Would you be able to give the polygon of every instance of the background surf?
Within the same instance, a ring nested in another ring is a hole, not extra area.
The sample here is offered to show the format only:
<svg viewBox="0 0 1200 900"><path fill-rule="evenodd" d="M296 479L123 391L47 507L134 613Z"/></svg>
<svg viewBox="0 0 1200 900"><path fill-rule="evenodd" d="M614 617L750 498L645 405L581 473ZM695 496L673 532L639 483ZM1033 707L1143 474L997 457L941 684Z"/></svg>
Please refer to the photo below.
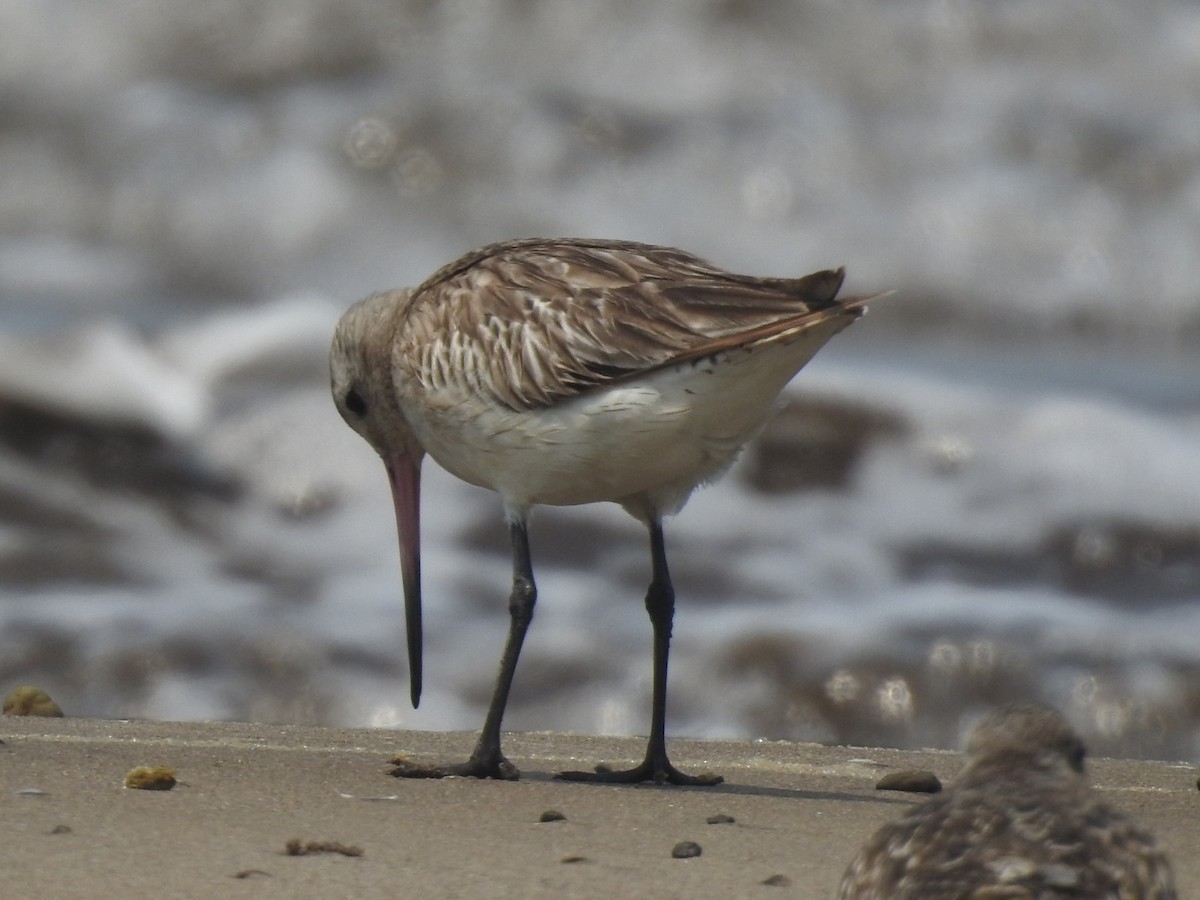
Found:
<svg viewBox="0 0 1200 900"><path fill-rule="evenodd" d="M679 595L669 717L673 733L955 747L970 718L997 701L1035 696L1063 707L1099 753L1181 758L1196 754L1200 674L1200 304L1200 5L1180 0L806 2L389 3L361 0L0 3L0 633L1 680L45 686L71 714L476 729L507 624L508 549L497 498L425 468L426 695L419 712L408 709L396 540L382 465L338 418L327 396L326 347L339 312L368 291L417 282L462 251L498 239L545 234L616 237L682 246L734 271L785 276L846 264L849 291L898 290L824 350L793 384L783 413L722 484L701 491L667 530ZM615 507L539 511L532 529L541 598L506 721L507 728L644 733L649 701L649 628L641 602L648 574L643 530Z"/></svg>

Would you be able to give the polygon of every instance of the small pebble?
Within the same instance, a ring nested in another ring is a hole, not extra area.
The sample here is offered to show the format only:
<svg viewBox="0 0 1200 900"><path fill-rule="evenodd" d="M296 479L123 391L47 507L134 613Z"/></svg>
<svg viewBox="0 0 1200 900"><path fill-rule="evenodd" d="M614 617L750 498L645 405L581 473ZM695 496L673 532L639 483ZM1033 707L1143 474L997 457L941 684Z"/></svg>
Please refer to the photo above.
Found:
<svg viewBox="0 0 1200 900"><path fill-rule="evenodd" d="M942 789L941 782L933 772L919 770L904 770L890 773L882 777L875 786L876 790L889 790L919 793L939 793Z"/></svg>
<svg viewBox="0 0 1200 900"><path fill-rule="evenodd" d="M735 817L725 814L717 814L708 817L706 820L707 824L731 824L736 822Z"/></svg>
<svg viewBox="0 0 1200 900"><path fill-rule="evenodd" d="M157 767L139 766L129 771L124 780L124 787L130 789L153 790L170 790L175 787L177 782L173 770L166 767Z"/></svg>
<svg viewBox="0 0 1200 900"><path fill-rule="evenodd" d="M259 876L270 877L270 873L257 869L246 869L235 873L232 877L239 879L246 879L255 876Z"/></svg>
<svg viewBox="0 0 1200 900"><path fill-rule="evenodd" d="M570 864L587 862L591 862L587 857L579 855L569 855L561 858L561 863L566 864Z"/></svg>
<svg viewBox="0 0 1200 900"><path fill-rule="evenodd" d="M766 886L770 886L787 887L791 885L791 881L786 875L780 874L775 874L763 880L761 883Z"/></svg>
<svg viewBox="0 0 1200 900"><path fill-rule="evenodd" d="M54 835L71 833L72 829L68 826L64 824L58 824L53 827L48 834Z"/></svg>
<svg viewBox="0 0 1200 900"><path fill-rule="evenodd" d="M54 717L63 717L64 713L57 703L43 689L30 685L23 685L13 688L5 697L3 703L3 714L15 716Z"/></svg>
<svg viewBox="0 0 1200 900"><path fill-rule="evenodd" d="M693 841L682 841L674 846L672 850L672 857L678 859L684 859L698 857L702 854L702 849L700 845Z"/></svg>
<svg viewBox="0 0 1200 900"><path fill-rule="evenodd" d="M538 821L542 823L560 821L565 821L567 816L556 810L550 809L541 813Z"/></svg>

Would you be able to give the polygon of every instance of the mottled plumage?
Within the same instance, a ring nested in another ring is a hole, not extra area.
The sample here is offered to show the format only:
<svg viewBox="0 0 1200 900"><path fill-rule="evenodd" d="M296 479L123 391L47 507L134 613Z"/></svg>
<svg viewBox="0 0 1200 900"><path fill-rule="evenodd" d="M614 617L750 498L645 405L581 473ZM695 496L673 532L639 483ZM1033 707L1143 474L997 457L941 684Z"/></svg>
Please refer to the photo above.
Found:
<svg viewBox="0 0 1200 900"><path fill-rule="evenodd" d="M968 741L965 766L946 791L877 831L849 866L840 885L839 900L1172 900L1176 897L1169 864L1149 834L1136 827L1122 813L1100 802L1084 775L1084 744L1057 711L1039 704L1015 704L998 709L980 722Z"/></svg>
<svg viewBox="0 0 1200 900"><path fill-rule="evenodd" d="M825 318L843 279L841 270L821 272L796 280L758 279L726 273L683 251L623 242L522 241L485 248L443 268L418 288L404 311L398 353L424 390L456 389L485 397L512 410L539 408L653 369L702 357Z"/></svg>
<svg viewBox="0 0 1200 900"><path fill-rule="evenodd" d="M516 777L516 771L499 752L499 723L536 594L524 524L531 506L615 501L650 527L653 577L647 600L656 636L654 713L646 765L612 778L693 781L670 768L663 743L667 646L674 598L666 565L660 520L678 511L696 486L719 477L767 420L780 390L827 340L859 316L867 297L838 299L843 270L818 272L800 279L762 279L731 274L683 251L628 242L592 240L525 240L486 246L444 267L416 288L373 294L347 311L335 333L331 354L332 391L339 412L380 454L389 470L401 536L413 701L419 700L421 657L417 500L420 462L426 453L458 478L500 493L510 524L514 551L513 622L489 716L470 764L420 772Z"/></svg>

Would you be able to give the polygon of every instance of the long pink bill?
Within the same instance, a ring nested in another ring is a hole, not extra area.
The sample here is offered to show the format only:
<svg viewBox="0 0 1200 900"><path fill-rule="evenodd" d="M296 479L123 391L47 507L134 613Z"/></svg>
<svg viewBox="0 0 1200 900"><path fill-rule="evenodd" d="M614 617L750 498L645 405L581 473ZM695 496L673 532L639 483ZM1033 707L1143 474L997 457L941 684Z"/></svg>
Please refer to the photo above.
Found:
<svg viewBox="0 0 1200 900"><path fill-rule="evenodd" d="M392 492L399 536L410 676L410 696L414 708L418 706L422 689L422 620L420 558L420 475L422 455L395 455L385 461Z"/></svg>

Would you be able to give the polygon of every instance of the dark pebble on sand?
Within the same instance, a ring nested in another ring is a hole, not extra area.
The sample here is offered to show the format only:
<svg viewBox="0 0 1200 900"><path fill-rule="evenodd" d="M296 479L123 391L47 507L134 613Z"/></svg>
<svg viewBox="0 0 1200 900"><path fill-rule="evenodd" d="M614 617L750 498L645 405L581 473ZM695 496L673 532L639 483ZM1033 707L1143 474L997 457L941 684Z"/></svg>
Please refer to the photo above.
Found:
<svg viewBox="0 0 1200 900"><path fill-rule="evenodd" d="M540 813L539 822L544 823L548 822L565 821L567 816L556 810L550 809Z"/></svg>
<svg viewBox="0 0 1200 900"><path fill-rule="evenodd" d="M775 874L763 880L760 884L767 886L787 887L791 885L791 881L787 876L780 874Z"/></svg>
<svg viewBox="0 0 1200 900"><path fill-rule="evenodd" d="M72 829L68 826L64 824L57 824L50 830L49 834L53 835L66 834L71 833Z"/></svg>
<svg viewBox="0 0 1200 900"><path fill-rule="evenodd" d="M587 857L579 855L569 855L561 858L561 863L566 864L582 863L591 861Z"/></svg>
<svg viewBox="0 0 1200 900"><path fill-rule="evenodd" d="M838 398L809 394L788 399L762 433L747 449L747 461L740 469L751 486L762 492L776 494L817 489L840 489L848 486L865 451L884 440L902 437L909 431L907 422L895 413Z"/></svg>
<svg viewBox="0 0 1200 900"><path fill-rule="evenodd" d="M682 841L674 846L672 850L672 857L678 859L684 859L698 857L702 854L702 849L699 844L693 841Z"/></svg>
<svg viewBox="0 0 1200 900"><path fill-rule="evenodd" d="M716 824L731 824L736 821L734 817L726 814L718 814L707 817L706 823L711 825Z"/></svg>
<svg viewBox="0 0 1200 900"><path fill-rule="evenodd" d="M921 770L905 770L889 773L879 780L876 785L876 790L889 790L918 793L939 793L942 789L941 782L934 773Z"/></svg>

